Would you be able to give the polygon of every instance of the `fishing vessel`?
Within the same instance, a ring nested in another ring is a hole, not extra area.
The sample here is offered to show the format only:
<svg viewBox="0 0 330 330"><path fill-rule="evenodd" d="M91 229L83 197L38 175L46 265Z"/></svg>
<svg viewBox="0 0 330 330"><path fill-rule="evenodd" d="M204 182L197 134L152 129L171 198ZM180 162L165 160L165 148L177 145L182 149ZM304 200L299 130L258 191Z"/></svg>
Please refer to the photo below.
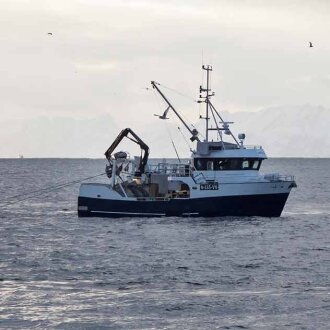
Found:
<svg viewBox="0 0 330 330"><path fill-rule="evenodd" d="M167 104L167 108L159 118L166 120L169 112L174 113L180 120L191 136L190 140L195 143L195 147L188 162L162 162L155 164L148 163L149 153L149 147L131 128L123 129L110 147L106 150L105 155L107 160L106 173L108 177L108 181L104 183L87 183L81 184L78 198L78 217L153 217L157 216L202 217L245 216L279 217L283 209L292 188L297 187L293 176L275 173L263 174L260 171L261 164L267 157L261 146L248 146L244 144L245 134L241 132L236 139L229 126L234 123L225 121L210 99L215 95L210 86L210 78L212 66L203 64L202 69L206 74L206 86L200 86L198 103L205 103L205 116L200 118L205 119L205 136L203 140L197 129L190 127L160 89L160 85L152 80L151 85ZM114 151L125 137L139 145L141 149L141 156L131 159L126 151Z"/></svg>

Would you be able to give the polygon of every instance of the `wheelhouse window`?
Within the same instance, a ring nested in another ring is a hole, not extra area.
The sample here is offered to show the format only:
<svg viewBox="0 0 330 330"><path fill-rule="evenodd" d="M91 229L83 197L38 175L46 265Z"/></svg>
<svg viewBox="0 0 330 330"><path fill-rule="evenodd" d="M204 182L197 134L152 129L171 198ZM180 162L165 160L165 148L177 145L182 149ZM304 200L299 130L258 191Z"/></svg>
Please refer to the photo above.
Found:
<svg viewBox="0 0 330 330"><path fill-rule="evenodd" d="M249 167L249 161L247 160L243 160L242 163L242 169L248 169Z"/></svg>
<svg viewBox="0 0 330 330"><path fill-rule="evenodd" d="M214 168L213 164L214 166L214 161L213 160L209 160L208 162L207 160L207 170L213 170Z"/></svg>
<svg viewBox="0 0 330 330"><path fill-rule="evenodd" d="M254 160L253 162L252 169L257 170L261 167L260 166L261 161L259 160Z"/></svg>
<svg viewBox="0 0 330 330"><path fill-rule="evenodd" d="M213 170L218 171L227 170L225 171L232 170L259 170L262 160L254 158L196 158L194 161L194 165L197 170Z"/></svg>
<svg viewBox="0 0 330 330"><path fill-rule="evenodd" d="M205 168L203 167L204 161L201 159L196 159L194 160L195 164L194 165L197 170L202 170Z"/></svg>

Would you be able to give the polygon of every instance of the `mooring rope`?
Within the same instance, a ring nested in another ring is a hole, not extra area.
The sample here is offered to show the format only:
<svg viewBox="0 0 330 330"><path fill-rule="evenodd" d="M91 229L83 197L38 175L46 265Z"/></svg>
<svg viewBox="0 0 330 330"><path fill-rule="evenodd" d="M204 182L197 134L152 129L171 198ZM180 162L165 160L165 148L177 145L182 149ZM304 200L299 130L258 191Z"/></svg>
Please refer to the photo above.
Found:
<svg viewBox="0 0 330 330"><path fill-rule="evenodd" d="M47 186L49 187L39 189L37 190L24 192L20 194L16 195L0 200L0 206L5 206L14 204L33 198L50 192L64 188L71 185L77 184L81 182L101 176L107 174L104 172L99 174L85 178L68 182L66 182L52 186ZM21 199L20 197L26 196L27 195L31 195Z"/></svg>

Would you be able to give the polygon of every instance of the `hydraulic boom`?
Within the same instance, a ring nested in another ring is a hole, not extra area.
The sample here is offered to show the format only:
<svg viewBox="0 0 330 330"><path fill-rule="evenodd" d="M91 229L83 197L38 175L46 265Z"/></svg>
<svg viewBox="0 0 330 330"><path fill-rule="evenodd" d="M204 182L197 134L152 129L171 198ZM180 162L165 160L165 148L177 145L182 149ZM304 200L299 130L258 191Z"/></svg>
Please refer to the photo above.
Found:
<svg viewBox="0 0 330 330"><path fill-rule="evenodd" d="M120 133L111 145L106 151L105 154L106 157L110 162L112 154L115 149L120 143L124 137L126 137L132 141L138 144L143 152L144 150L144 155L141 154L138 170L139 174L143 174L145 172L145 168L148 160L149 154L149 147L139 138L137 134L133 132L130 128L124 128ZM129 137L128 134L132 134L133 138Z"/></svg>

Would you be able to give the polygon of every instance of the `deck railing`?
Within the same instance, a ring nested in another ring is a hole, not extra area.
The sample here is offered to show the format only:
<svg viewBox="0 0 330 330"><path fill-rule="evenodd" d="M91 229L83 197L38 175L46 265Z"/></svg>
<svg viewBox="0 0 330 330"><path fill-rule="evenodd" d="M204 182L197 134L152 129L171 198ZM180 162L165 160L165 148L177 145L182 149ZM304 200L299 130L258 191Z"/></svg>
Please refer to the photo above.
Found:
<svg viewBox="0 0 330 330"><path fill-rule="evenodd" d="M244 145L245 150L246 149L250 149L248 150L252 149L257 150L262 149L262 146L250 145Z"/></svg>
<svg viewBox="0 0 330 330"><path fill-rule="evenodd" d="M149 170L151 173L166 174L170 176L181 176L179 177L185 176L187 177L191 175L192 169L190 165L188 164L181 164L163 163L159 163L156 165L149 165Z"/></svg>
<svg viewBox="0 0 330 330"><path fill-rule="evenodd" d="M281 181L287 182L290 181L295 181L295 179L293 175L281 175L277 173L272 173L270 174L265 174L264 177L267 180L273 182L278 181L276 182Z"/></svg>

